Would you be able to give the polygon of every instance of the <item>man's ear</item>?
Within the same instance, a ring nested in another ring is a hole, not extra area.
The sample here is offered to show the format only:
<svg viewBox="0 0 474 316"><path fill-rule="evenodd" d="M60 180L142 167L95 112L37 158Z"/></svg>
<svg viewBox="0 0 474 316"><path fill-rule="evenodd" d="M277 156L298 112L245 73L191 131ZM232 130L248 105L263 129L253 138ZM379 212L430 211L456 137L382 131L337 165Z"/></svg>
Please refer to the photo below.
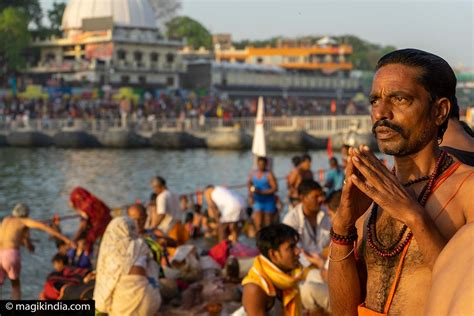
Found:
<svg viewBox="0 0 474 316"><path fill-rule="evenodd" d="M437 126L441 126L449 117L450 111L452 106L450 100L447 98L440 98L435 104L435 109L434 116L435 122Z"/></svg>

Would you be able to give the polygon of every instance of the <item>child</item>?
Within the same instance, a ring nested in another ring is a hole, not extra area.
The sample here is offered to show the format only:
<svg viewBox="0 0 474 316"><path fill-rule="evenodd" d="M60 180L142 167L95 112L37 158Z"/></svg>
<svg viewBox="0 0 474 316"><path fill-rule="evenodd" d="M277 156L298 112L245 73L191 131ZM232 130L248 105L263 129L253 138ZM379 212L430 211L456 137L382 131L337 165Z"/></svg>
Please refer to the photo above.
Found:
<svg viewBox="0 0 474 316"><path fill-rule="evenodd" d="M87 252L86 247L86 242L85 238L82 238L77 241L77 247L76 249L72 248L67 251L68 261L69 259L69 265L76 267L88 269L92 269L92 264L90 258L90 254Z"/></svg>
<svg viewBox="0 0 474 316"><path fill-rule="evenodd" d="M62 275L62 273L64 269L67 264L68 260L67 256L57 253L54 257L53 255L52 261L54 272L51 273L54 274Z"/></svg>
<svg viewBox="0 0 474 316"><path fill-rule="evenodd" d="M68 245L63 241L61 240L56 243L57 249L57 254L67 257Z"/></svg>

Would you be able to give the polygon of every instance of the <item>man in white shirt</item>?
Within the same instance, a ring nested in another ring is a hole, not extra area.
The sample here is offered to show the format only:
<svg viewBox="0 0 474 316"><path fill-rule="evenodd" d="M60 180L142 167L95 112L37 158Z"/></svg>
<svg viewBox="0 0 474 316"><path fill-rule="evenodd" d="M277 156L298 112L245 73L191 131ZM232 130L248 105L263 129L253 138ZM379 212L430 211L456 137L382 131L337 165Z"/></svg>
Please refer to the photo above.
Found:
<svg viewBox="0 0 474 316"><path fill-rule="evenodd" d="M169 191L166 185L166 181L162 177L158 176L151 180L151 186L153 190L157 195L156 202L156 216L152 218L152 222L151 226L157 228L170 237L176 240L181 245L180 238L181 232L182 215L179 206L179 197L175 194Z"/></svg>
<svg viewBox="0 0 474 316"><path fill-rule="evenodd" d="M293 211L288 213L282 222L292 227L299 233L300 237L299 246L303 253L300 257L301 264L305 266L313 265L315 269L310 271L305 281L300 285L300 289L303 306L307 309L313 310L317 307L313 293L315 283L322 283L320 270L324 265L324 260L314 260L321 258L323 250L329 245L330 239L330 219L320 207L324 201L324 193L322 188L315 180L304 180L298 187L298 192L301 203L297 205ZM319 266L313 262L322 262ZM312 260L307 260L308 256Z"/></svg>
<svg viewBox="0 0 474 316"><path fill-rule="evenodd" d="M209 185L204 192L205 199L208 206L208 210L209 216L217 220L219 224L219 241L228 238L234 241L236 241L238 237L238 225L239 221L243 220L244 214L244 203L242 198L235 193L228 189L220 186L215 186Z"/></svg>

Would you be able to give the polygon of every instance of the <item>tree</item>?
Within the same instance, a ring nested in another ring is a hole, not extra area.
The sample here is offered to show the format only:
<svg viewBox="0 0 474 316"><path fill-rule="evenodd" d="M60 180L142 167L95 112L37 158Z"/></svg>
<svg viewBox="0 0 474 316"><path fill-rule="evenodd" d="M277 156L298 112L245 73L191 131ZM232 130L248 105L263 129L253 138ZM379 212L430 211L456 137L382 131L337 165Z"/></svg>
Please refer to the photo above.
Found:
<svg viewBox="0 0 474 316"><path fill-rule="evenodd" d="M33 29L38 29L42 27L42 21L43 15L39 0L0 0L0 12L9 7L18 9L26 15L27 23L28 26L32 26Z"/></svg>
<svg viewBox="0 0 474 316"><path fill-rule="evenodd" d="M25 58L24 53L30 41L30 35L28 31L28 19L26 15L22 10L10 7L3 10L0 14L0 67L3 75L15 73L25 66Z"/></svg>
<svg viewBox="0 0 474 316"><path fill-rule="evenodd" d="M58 3L54 2L53 5L52 9L48 10L47 14L49 19L50 25L50 33L51 35L60 36L62 32L61 31L62 18L66 7L66 3Z"/></svg>
<svg viewBox="0 0 474 316"><path fill-rule="evenodd" d="M212 38L210 33L203 25L196 21L188 17L184 16L179 16L181 17L176 17L167 23L167 32L168 38L177 39L186 38L189 45L196 49L200 47L204 47L208 49L212 48Z"/></svg>

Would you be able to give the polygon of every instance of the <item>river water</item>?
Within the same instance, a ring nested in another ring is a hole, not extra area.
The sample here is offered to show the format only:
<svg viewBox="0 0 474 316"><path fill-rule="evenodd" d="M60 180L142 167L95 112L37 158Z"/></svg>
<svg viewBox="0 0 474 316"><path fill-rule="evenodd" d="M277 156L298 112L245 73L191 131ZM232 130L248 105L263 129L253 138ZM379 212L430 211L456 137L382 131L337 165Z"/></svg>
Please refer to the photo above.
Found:
<svg viewBox="0 0 474 316"><path fill-rule="evenodd" d="M62 216L76 214L68 206L69 194L75 186L83 186L101 199L111 208L120 207L132 203L136 200L147 201L151 192L149 185L152 176L161 175L166 179L170 190L182 194L205 188L208 184L223 185L232 185L245 184L253 162L253 157L251 151L214 151L202 149L181 151L145 149L133 150L99 149L13 148L0 148L0 217L8 215L15 204L20 202L27 203L31 209L30 216L34 219L50 219L56 213ZM47 274L52 270L51 259L56 250L53 242L48 239L48 235L42 232L32 231L32 237L35 241L36 251L32 254L22 248L22 291L24 299L36 299L41 290ZM278 177L285 177L292 168L291 159L298 152L276 152L271 154L274 174ZM311 151L314 171L328 168L328 161L326 151ZM68 220L60 223L64 234L71 236L77 228L78 220ZM287 194L285 181L280 180L278 194L284 201ZM3 287L2 298L10 298L10 285L7 279ZM246 188L234 189L246 198Z"/></svg>
<svg viewBox="0 0 474 316"><path fill-rule="evenodd" d="M21 148L1 148L0 153L0 217L8 215L15 204L21 202L27 203L31 209L31 217L35 219L50 219L53 214L66 215L74 214L73 210L68 208L68 195L75 186L83 186L100 198L111 208L133 203L137 198L145 202L151 193L149 185L150 179L156 175L161 175L167 180L170 190L179 193L192 192L209 184L232 185L245 183L253 162L251 152L196 150L172 151L160 151L152 149L134 150L120 150L108 149L74 150L50 148L33 149ZM52 269L51 259L56 250L53 242L48 240L47 234L33 230L32 234L36 247L35 253L29 253L22 248L22 290L24 299L36 299L41 290L46 276ZM275 176L284 176L292 169L291 157L297 153L280 152L272 154ZM313 169L327 168L328 164L326 151L310 152L313 159ZM71 237L77 226L78 220L70 220L61 222L62 231ZM8 279L3 286L2 298L10 297L10 285ZM286 197L286 181L280 181L279 197ZM244 196L246 189L236 190Z"/></svg>

